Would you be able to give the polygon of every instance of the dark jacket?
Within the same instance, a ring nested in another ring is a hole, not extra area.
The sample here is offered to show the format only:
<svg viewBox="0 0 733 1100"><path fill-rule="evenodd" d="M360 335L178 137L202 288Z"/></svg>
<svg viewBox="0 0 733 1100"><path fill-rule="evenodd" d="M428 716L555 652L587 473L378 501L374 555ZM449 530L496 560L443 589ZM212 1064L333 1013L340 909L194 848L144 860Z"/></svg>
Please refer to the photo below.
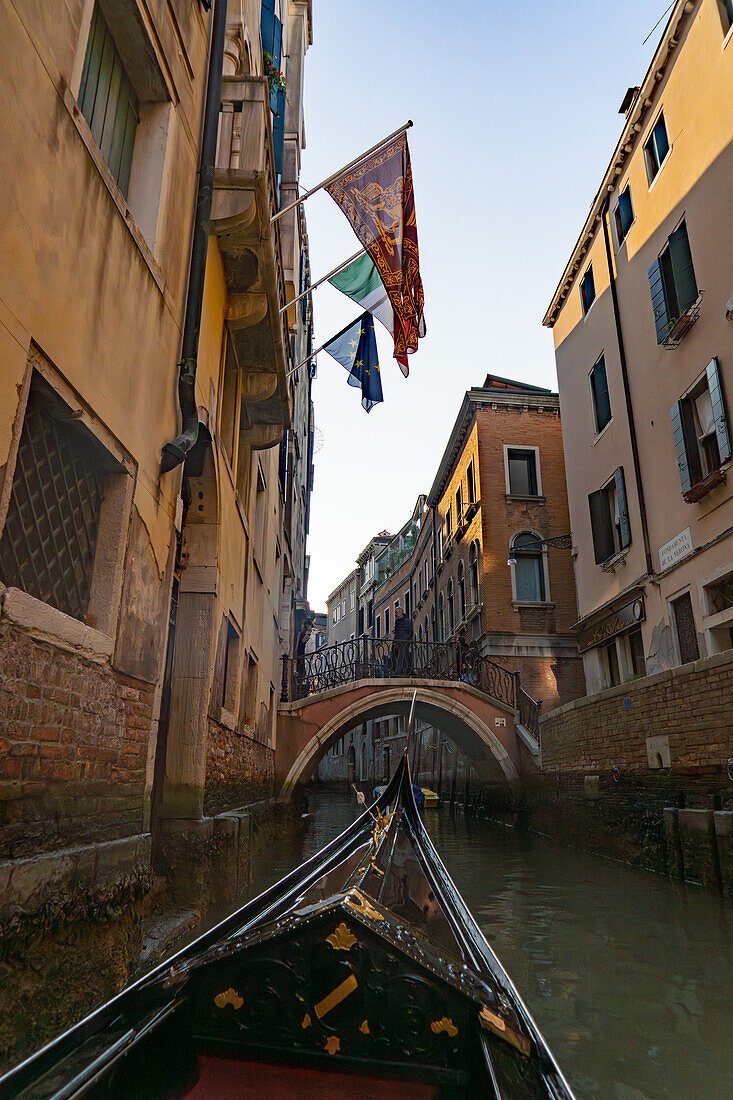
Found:
<svg viewBox="0 0 733 1100"><path fill-rule="evenodd" d="M411 619L404 614L396 620L393 635L395 641L404 641L411 640L413 636L413 627Z"/></svg>

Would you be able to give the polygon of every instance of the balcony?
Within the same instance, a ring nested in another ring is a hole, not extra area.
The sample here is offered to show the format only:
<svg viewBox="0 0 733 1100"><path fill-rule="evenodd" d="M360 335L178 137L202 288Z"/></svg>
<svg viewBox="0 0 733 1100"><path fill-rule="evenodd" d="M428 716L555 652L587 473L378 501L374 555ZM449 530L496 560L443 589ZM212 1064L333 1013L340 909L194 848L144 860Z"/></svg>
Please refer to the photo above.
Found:
<svg viewBox="0 0 733 1100"><path fill-rule="evenodd" d="M278 311L287 303L279 226L269 221L278 208L268 84L264 77L224 77L211 223L212 233L217 237L225 275L227 291L226 324L230 342L242 375L242 440L257 450L277 446L290 422L286 377L288 358L287 317Z"/></svg>
<svg viewBox="0 0 733 1100"><path fill-rule="evenodd" d="M683 494L683 499L688 503L694 503L698 502L714 488L726 481L726 472L722 469L717 469L712 471L699 481Z"/></svg>
<svg viewBox="0 0 733 1100"><path fill-rule="evenodd" d="M702 295L701 291L697 298L677 319L670 322L668 332L660 344L667 350L674 350L680 343L699 317Z"/></svg>

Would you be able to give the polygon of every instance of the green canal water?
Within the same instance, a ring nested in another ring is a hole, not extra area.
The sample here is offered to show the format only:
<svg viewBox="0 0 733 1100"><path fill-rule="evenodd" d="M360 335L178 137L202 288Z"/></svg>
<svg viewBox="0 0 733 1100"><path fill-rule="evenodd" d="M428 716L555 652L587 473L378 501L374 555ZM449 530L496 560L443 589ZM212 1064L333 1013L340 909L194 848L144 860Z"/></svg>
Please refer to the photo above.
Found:
<svg viewBox="0 0 733 1100"><path fill-rule="evenodd" d="M443 810L426 812L426 820L434 842L453 879L534 1016L579 1097L609 1100L724 1100L733 1097L733 906L718 896L656 876L486 822L473 822ZM353 797L320 788L310 792L306 832L274 847L255 869L252 896L323 846L353 820L358 810Z"/></svg>

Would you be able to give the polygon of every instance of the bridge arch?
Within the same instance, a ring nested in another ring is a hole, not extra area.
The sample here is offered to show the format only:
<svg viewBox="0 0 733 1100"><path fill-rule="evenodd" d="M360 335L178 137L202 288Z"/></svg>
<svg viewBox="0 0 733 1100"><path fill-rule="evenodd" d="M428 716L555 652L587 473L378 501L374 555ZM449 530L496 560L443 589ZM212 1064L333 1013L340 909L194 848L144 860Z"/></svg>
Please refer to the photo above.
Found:
<svg viewBox="0 0 733 1100"><path fill-rule="evenodd" d="M463 683L417 684L411 680L391 681L388 688L383 681L362 681L326 693L332 703L331 714L297 749L284 777L280 793L280 800L287 800L297 786L310 778L318 762L331 745L352 729L371 719L397 714L407 714L416 692L416 715L449 732L460 744L461 730L482 747L485 757L493 759L506 783L513 787L519 779L516 764L507 746L494 731L479 711L495 712L506 717L507 743L514 743L514 711L503 704L485 698ZM287 711L294 717L296 710L304 710L309 700L281 708L280 726ZM380 690L367 690L372 685Z"/></svg>

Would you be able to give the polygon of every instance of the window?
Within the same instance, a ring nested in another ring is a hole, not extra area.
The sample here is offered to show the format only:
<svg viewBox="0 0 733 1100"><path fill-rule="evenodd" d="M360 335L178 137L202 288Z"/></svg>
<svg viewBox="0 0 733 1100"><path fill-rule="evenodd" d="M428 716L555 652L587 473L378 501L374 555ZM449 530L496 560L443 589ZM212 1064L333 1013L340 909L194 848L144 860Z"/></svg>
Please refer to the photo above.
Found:
<svg viewBox="0 0 733 1100"><path fill-rule="evenodd" d="M245 717L245 724L254 729L256 721L257 689L258 687L258 667L256 659L250 654L248 658L246 687L244 711Z"/></svg>
<svg viewBox="0 0 733 1100"><path fill-rule="evenodd" d="M457 526L460 526L463 516L462 488L459 484L455 494L456 516L456 522Z"/></svg>
<svg viewBox="0 0 733 1100"><path fill-rule="evenodd" d="M540 538L529 531L515 535L512 541L512 557L515 563L513 567L514 589L514 597L518 602L541 603L546 602L545 565L543 548Z"/></svg>
<svg viewBox="0 0 733 1100"><path fill-rule="evenodd" d="M450 505L447 510L445 522L446 541L447 543L450 539L452 531L452 508Z"/></svg>
<svg viewBox="0 0 733 1100"><path fill-rule="evenodd" d="M234 468L235 445L238 422L238 409L237 392L239 376L239 368L232 348L227 338L225 329L223 341L223 351L219 390L220 414L219 428L221 444L229 463L230 469Z"/></svg>
<svg viewBox="0 0 733 1100"><path fill-rule="evenodd" d="M619 247L623 242L634 220L634 215L629 184L620 194L618 202L614 211L614 220L617 240Z"/></svg>
<svg viewBox="0 0 733 1100"><path fill-rule="evenodd" d="M642 677L646 675L645 659L643 646L642 633L640 629L636 629L630 633L627 637L628 650L630 662L630 669L633 677Z"/></svg>
<svg viewBox="0 0 733 1100"><path fill-rule="evenodd" d="M332 613L332 623L335 625L338 621L337 613L337 608L335 608Z"/></svg>
<svg viewBox="0 0 733 1100"><path fill-rule="evenodd" d="M410 592L409 587L404 593L403 598L403 603L404 613L408 618L410 615Z"/></svg>
<svg viewBox="0 0 733 1100"><path fill-rule="evenodd" d="M687 494L731 457L731 442L717 359L712 359L704 376L671 410L672 427L683 494Z"/></svg>
<svg viewBox="0 0 733 1100"><path fill-rule="evenodd" d="M587 314L595 299L596 294L592 266L590 264L582 280L580 289L583 314Z"/></svg>
<svg viewBox="0 0 733 1100"><path fill-rule="evenodd" d="M135 135L140 119L140 110L138 100L99 6L95 4L78 98L80 108L122 194L126 196L128 191Z"/></svg>
<svg viewBox="0 0 733 1100"><path fill-rule="evenodd" d="M538 454L536 448L528 449L506 448L506 455L508 482L508 494L514 496L537 496L539 483L538 472Z"/></svg>
<svg viewBox="0 0 733 1100"><path fill-rule="evenodd" d="M467 468L467 492L468 496L467 498L469 503L474 503L476 500L476 494L474 470L473 461L471 461Z"/></svg>
<svg viewBox="0 0 733 1100"><path fill-rule="evenodd" d="M447 591L447 623L449 636L454 633L455 626L454 603L454 589L452 577L448 582Z"/></svg>
<svg viewBox="0 0 733 1100"><path fill-rule="evenodd" d="M33 373L14 471L8 511L0 544L0 582L16 587L77 620L99 626L102 607L92 621L93 587L102 597L102 589L96 582L95 560L99 533L109 509L118 510L120 502L113 499L117 473L122 470L95 436L76 419L71 409L37 373Z"/></svg>
<svg viewBox="0 0 733 1100"><path fill-rule="evenodd" d="M165 175L167 137L171 118L172 98L157 56L156 46L145 30L134 3L105 0L93 6L77 98L81 113L89 125L92 138L98 147L143 236L151 248L155 248L159 206Z"/></svg>
<svg viewBox="0 0 733 1100"><path fill-rule="evenodd" d="M464 621L466 616L466 596L465 573L465 567L462 561L459 564L457 576L458 598L458 613L459 621Z"/></svg>
<svg viewBox="0 0 733 1100"><path fill-rule="evenodd" d="M350 596L350 610L353 611L355 610L355 591L351 589Z"/></svg>
<svg viewBox="0 0 733 1100"><path fill-rule="evenodd" d="M341 600L340 611L340 617L344 617L346 613L346 602L345 598Z"/></svg>
<svg viewBox="0 0 733 1100"><path fill-rule="evenodd" d="M718 5L723 31L726 35L733 25L733 0L718 0Z"/></svg>
<svg viewBox="0 0 733 1100"><path fill-rule="evenodd" d="M389 636L390 630L390 612L389 608L384 608L384 627L385 637Z"/></svg>
<svg viewBox="0 0 733 1100"><path fill-rule="evenodd" d="M377 639L381 638L381 616L377 614L376 618L375 633Z"/></svg>
<svg viewBox="0 0 733 1100"><path fill-rule="evenodd" d="M239 633L228 616L224 616L221 623L210 698L209 714L217 722L221 721L221 709L235 713L239 673Z"/></svg>
<svg viewBox="0 0 733 1100"><path fill-rule="evenodd" d="M479 582L478 559L478 547L476 542L473 542L470 547L469 556L470 598L472 606L479 603Z"/></svg>
<svg viewBox="0 0 733 1100"><path fill-rule="evenodd" d="M442 591L439 596L438 607L438 641L443 642L445 638L445 626L444 603L444 596Z"/></svg>
<svg viewBox="0 0 733 1100"><path fill-rule="evenodd" d="M608 686L611 687L618 685L621 681L616 643L614 639L601 648L603 660L604 670Z"/></svg>
<svg viewBox="0 0 733 1100"><path fill-rule="evenodd" d="M589 507L595 559L596 564L602 564L630 545L631 539L623 468L619 467L615 472L613 478L601 489L589 495Z"/></svg>
<svg viewBox="0 0 733 1100"><path fill-rule="evenodd" d="M699 659L700 654L690 593L687 592L671 602L680 660L682 665Z"/></svg>
<svg viewBox="0 0 733 1100"><path fill-rule="evenodd" d="M647 141L644 146L644 153L649 184L653 181L666 157L669 150L669 143L664 115L660 114Z"/></svg>
<svg viewBox="0 0 733 1100"><path fill-rule="evenodd" d="M590 375L590 381L596 432L599 434L611 419L611 411L606 369L605 359L602 354L592 369Z"/></svg>
<svg viewBox="0 0 733 1100"><path fill-rule="evenodd" d="M697 300L698 292L686 225L684 221L670 236L658 258L649 268L648 275L656 333L658 343L662 343L676 323Z"/></svg>
<svg viewBox="0 0 733 1100"><path fill-rule="evenodd" d="M437 534L438 550L438 559L441 563L443 560L443 529L444 528L440 527Z"/></svg>
<svg viewBox="0 0 733 1100"><path fill-rule="evenodd" d="M431 611L431 630L433 642L437 641L436 630L436 613L434 605Z"/></svg>

